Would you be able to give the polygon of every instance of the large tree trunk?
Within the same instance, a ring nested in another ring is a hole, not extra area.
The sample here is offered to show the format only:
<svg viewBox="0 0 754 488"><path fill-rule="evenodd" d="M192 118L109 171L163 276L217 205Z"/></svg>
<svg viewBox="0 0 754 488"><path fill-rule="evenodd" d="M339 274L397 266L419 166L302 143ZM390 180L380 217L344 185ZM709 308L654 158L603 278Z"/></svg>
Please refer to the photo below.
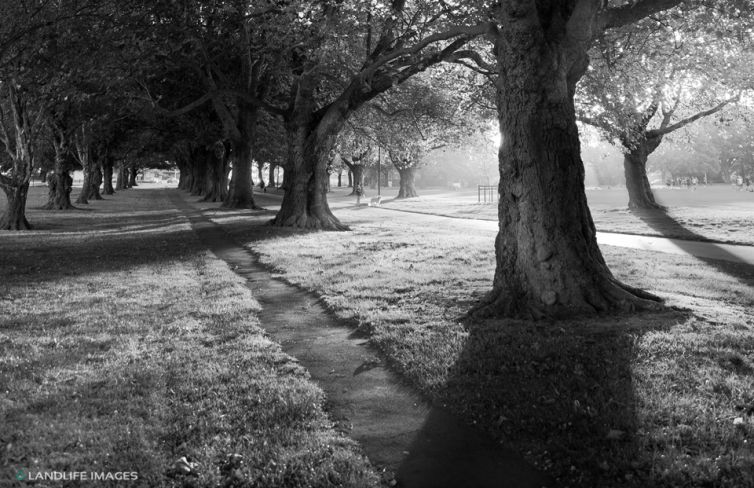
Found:
<svg viewBox="0 0 754 488"><path fill-rule="evenodd" d="M122 162L118 165L116 181L116 185L115 190L123 190L128 189L128 170L126 166L124 161L120 161Z"/></svg>
<svg viewBox="0 0 754 488"><path fill-rule="evenodd" d="M112 195L115 193L112 182L114 162L113 158L110 156L106 156L102 163L103 181L103 193L106 195Z"/></svg>
<svg viewBox="0 0 754 488"><path fill-rule="evenodd" d="M653 138L636 143L624 154L624 166L626 185L629 196L629 200L628 205L630 209L662 209L663 207L656 203L647 175L646 168L648 157L659 145L661 138Z"/></svg>
<svg viewBox="0 0 754 488"><path fill-rule="evenodd" d="M86 160L81 162L82 164L83 178L82 187L80 191L79 195L75 203L80 204L88 204L88 198L91 191L93 171L92 164L91 160Z"/></svg>
<svg viewBox="0 0 754 488"><path fill-rule="evenodd" d="M301 228L333 230L348 230L347 226L343 225L331 212L326 198L328 177L327 168L335 136L345 121L334 119L332 115L326 115L313 131L309 128L308 115L302 117L291 121L286 126L289 143L288 164L285 173L285 177L290 186L284 195L280 210L270 225Z"/></svg>
<svg viewBox="0 0 754 488"><path fill-rule="evenodd" d="M25 216L26 203L28 194L29 182L18 185L2 185L7 201L7 207L0 219L0 230L29 230L32 228Z"/></svg>
<svg viewBox="0 0 754 488"><path fill-rule="evenodd" d="M353 187L353 173L349 168L348 175L348 187Z"/></svg>
<svg viewBox="0 0 754 488"><path fill-rule="evenodd" d="M538 318L568 316L659 307L656 297L620 283L610 272L597 245L595 229L585 196L584 172L573 101L575 85L589 64L585 51L566 35L566 23L559 17L564 11L559 8L539 10L539 2L517 7L505 6L498 10L502 26L497 51L499 73L497 104L502 140L499 156L499 232L495 242L497 264L492 291L472 315Z"/></svg>
<svg viewBox="0 0 754 488"><path fill-rule="evenodd" d="M206 182L207 192L204 201L221 202L227 198L228 192L228 171L229 173L228 161L225 147L220 141L212 146L212 151L208 154L207 169L207 178Z"/></svg>
<svg viewBox="0 0 754 488"><path fill-rule="evenodd" d="M54 143L55 157L53 171L52 175L48 177L48 200L42 209L51 210L66 210L76 208L71 204L72 179L69 172L72 166L71 156L68 150L67 142L63 140L61 136L56 133Z"/></svg>
<svg viewBox="0 0 754 488"><path fill-rule="evenodd" d="M399 172L400 178L399 191L397 199L419 197L415 187L415 179L416 167L411 167L402 169L396 168Z"/></svg>
<svg viewBox="0 0 754 488"><path fill-rule="evenodd" d="M259 209L254 200L253 193L251 150L251 144L245 139L232 142L231 156L232 166L232 175L228 194L222 205L223 208L252 209Z"/></svg>
<svg viewBox="0 0 754 488"><path fill-rule="evenodd" d="M256 108L247 108L237 117L236 130L236 136L231 141L231 156L232 174L228 196L223 202L222 207L229 208L259 209L254 200L253 193L252 168L252 143L256 135L256 127L258 112Z"/></svg>

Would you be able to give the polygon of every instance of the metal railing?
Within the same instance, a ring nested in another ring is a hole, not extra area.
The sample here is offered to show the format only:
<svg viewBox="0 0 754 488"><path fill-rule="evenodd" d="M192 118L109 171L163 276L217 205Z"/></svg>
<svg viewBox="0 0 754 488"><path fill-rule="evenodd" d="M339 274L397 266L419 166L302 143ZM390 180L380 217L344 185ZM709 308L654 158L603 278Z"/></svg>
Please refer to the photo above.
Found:
<svg viewBox="0 0 754 488"><path fill-rule="evenodd" d="M482 203L486 204L488 203L492 204L497 200L498 188L496 185L478 185L478 203Z"/></svg>

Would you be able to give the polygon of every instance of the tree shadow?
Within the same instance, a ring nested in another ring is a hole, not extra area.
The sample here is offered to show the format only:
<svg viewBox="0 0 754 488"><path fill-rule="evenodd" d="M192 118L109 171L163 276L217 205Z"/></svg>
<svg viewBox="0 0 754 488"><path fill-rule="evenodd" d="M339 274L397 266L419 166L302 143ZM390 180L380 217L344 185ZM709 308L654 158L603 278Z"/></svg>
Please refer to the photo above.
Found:
<svg viewBox="0 0 754 488"><path fill-rule="evenodd" d="M671 240L672 244L676 246L686 253L693 256L721 272L737 279L750 286L754 286L754 267L745 263L728 249L732 246L713 241L685 227L664 210L647 210L643 209L631 211L655 231Z"/></svg>
<svg viewBox="0 0 754 488"><path fill-rule="evenodd" d="M686 320L688 316L675 310L664 313L546 323L521 321L487 321L473 326L460 356L451 369L448 381L438 394L439 404L452 406L453 415L448 415L444 408L434 407L416 438L398 472L399 487L438 487L467 486L471 487L616 486L640 486L648 469L640 463L637 435L636 399L634 393L632 366L636 361L636 341L646 333L667 329ZM485 433L457 434L479 426ZM461 418L468 425L460 430L452 425ZM527 464L522 455L538 469Z"/></svg>
<svg viewBox="0 0 754 488"><path fill-rule="evenodd" d="M120 220L115 223L100 222L82 229L67 229L62 232L14 234L0 241L0 274L3 278L0 290L10 292L15 288L30 283L37 283L72 279L89 274L120 271L143 265L155 265L172 260L184 259L199 252L201 246L189 226L180 227L175 224L185 224L185 220L174 214L167 218L160 213L151 216Z"/></svg>

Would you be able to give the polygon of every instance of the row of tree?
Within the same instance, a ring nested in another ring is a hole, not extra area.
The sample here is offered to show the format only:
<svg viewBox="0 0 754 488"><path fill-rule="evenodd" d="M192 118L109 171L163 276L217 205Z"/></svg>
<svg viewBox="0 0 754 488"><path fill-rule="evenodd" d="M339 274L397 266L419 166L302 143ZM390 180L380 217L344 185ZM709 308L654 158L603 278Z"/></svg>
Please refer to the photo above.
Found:
<svg viewBox="0 0 754 488"><path fill-rule="evenodd" d="M475 132L489 110L496 115L501 137L499 155L500 231L496 242L497 268L492 292L476 313L541 317L657 307L658 298L615 280L602 258L586 200L577 119L593 124L624 147L632 206L653 205L646 179L646 158L667 134L737 101L750 86L750 72L735 68L751 56L750 0L631 0L512 0L508 1L340 0L158 0L154 1L34 0L1 6L3 18L13 19L0 27L0 91L3 95L3 144L7 150L0 183L11 203L3 227L27 228L23 210L31 172L41 155L39 140L53 141L55 192L65 188L66 161L72 157L84 168L86 189L98 182L97 167L108 168L115 154L174 160L181 170L180 186L230 207L255 207L251 185L252 159L284 166L287 192L272 225L335 230L347 229L331 212L327 202L328 168L336 152L358 173L358 162L379 146L403 175L402 196L412 196L412 173L423 153Z"/></svg>

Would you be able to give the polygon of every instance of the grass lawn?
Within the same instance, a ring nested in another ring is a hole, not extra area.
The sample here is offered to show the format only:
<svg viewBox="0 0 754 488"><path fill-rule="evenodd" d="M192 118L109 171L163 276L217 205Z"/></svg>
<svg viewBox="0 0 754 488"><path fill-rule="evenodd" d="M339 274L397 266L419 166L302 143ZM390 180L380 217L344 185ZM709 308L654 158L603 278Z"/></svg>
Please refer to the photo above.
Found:
<svg viewBox="0 0 754 488"><path fill-rule="evenodd" d="M218 211L207 205L213 218L241 237L286 279L317 292L337 315L365 331L390 364L432 401L445 405L504 444L516 448L559 479L560 486L669 486L754 487L754 281L754 271L749 267L682 256L606 247L602 250L618 278L663 296L670 307L667 312L555 322L490 321L474 324L468 332L459 321L464 312L490 288L494 267L494 232L474 221L342 206L336 214L354 230L340 233L302 233L252 225L270 218L245 212Z"/></svg>
<svg viewBox="0 0 754 488"><path fill-rule="evenodd" d="M28 218L41 230L23 233L0 232L0 486L23 486L12 481L19 470L32 474L43 471L136 472L137 482L125 482L130 486L289 486L293 487L378 486L378 478L354 442L335 431L323 408L323 392L309 380L308 373L266 336L255 317L258 305L239 277L203 248L163 193L131 190L89 205L86 210L61 214L35 210L44 195L34 188ZM77 486L99 485L103 482L70 482Z"/></svg>

